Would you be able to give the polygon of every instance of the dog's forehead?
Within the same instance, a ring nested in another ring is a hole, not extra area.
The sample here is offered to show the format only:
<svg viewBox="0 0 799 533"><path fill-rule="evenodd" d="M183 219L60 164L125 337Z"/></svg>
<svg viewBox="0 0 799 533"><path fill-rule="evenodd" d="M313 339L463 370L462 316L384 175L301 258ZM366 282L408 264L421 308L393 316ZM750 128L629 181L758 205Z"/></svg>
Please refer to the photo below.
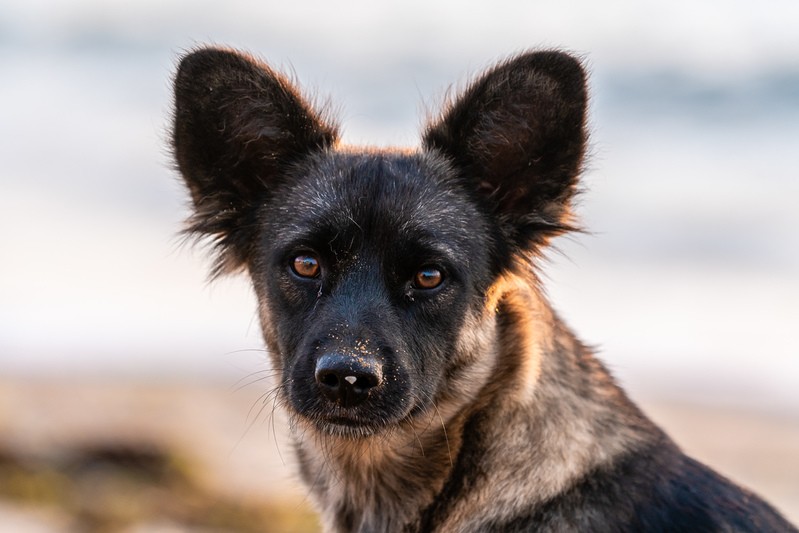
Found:
<svg viewBox="0 0 799 533"><path fill-rule="evenodd" d="M351 232L388 239L410 234L425 235L443 240L456 247L464 238L463 227L482 224L474 206L460 185L447 161L434 153L417 152L369 151L348 151L321 154L298 167L295 181L282 194L272 224L278 225L282 238L301 237L310 231Z"/></svg>

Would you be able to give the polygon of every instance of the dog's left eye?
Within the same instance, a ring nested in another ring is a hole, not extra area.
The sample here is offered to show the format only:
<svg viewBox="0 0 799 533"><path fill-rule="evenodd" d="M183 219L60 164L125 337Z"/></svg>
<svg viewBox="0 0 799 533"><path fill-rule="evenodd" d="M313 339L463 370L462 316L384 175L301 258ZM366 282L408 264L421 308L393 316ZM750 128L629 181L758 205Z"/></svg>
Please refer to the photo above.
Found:
<svg viewBox="0 0 799 533"><path fill-rule="evenodd" d="M320 275L320 267L318 259L312 255L304 254L295 257L292 263L291 267L294 273L303 278L314 278Z"/></svg>
<svg viewBox="0 0 799 533"><path fill-rule="evenodd" d="M444 279L444 275L438 268L432 267L424 267L416 272L413 283L415 288L425 290L433 289L441 285Z"/></svg>

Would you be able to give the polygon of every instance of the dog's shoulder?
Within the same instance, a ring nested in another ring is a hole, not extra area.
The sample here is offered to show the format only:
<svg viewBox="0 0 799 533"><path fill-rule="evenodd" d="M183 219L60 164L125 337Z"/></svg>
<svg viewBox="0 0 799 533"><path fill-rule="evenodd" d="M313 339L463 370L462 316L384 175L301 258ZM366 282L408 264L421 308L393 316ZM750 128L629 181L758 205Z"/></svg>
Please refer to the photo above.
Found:
<svg viewBox="0 0 799 533"><path fill-rule="evenodd" d="M564 469L563 465L581 463L585 455L567 442L581 440L580 433L564 434L556 440L561 443L560 450L551 450L552 454L573 457L556 468L541 451L544 447L535 437L542 432L551 436L545 440L552 441L553 426L533 424L524 432L531 444L524 446L521 434L513 437L521 423L519 417L500 418L496 404L490 406L467 423L465 433L472 435L464 446L450 478L436 502L423 513L418 531L574 532L788 532L797 530L771 506L757 496L683 453L671 439L625 400L614 412L627 411L617 422L598 411L594 412L603 427L616 428L600 439L609 454L605 460L581 471ZM498 439L505 443L502 464L486 463ZM625 428L624 419L629 427L637 428L633 437L609 438ZM524 449L528 449L528 463L519 463ZM543 493L550 494L545 499L537 499ZM538 490L524 490L532 484Z"/></svg>
<svg viewBox="0 0 799 533"><path fill-rule="evenodd" d="M796 530L769 504L700 463L686 456L675 447L661 445L632 452L590 473L569 490L517 517L482 524L480 530L510 532L534 531L651 532L787 532Z"/></svg>

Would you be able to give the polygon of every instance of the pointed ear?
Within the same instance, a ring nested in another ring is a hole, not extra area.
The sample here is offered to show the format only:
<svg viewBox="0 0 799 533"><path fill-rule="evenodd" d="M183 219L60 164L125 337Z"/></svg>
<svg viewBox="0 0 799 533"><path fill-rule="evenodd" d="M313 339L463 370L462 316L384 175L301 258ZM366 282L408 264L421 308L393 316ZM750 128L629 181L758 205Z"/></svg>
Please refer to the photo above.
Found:
<svg viewBox="0 0 799 533"><path fill-rule="evenodd" d="M215 274L238 268L246 261L253 241L256 206L264 201L281 181L288 166L310 152L323 149L336 141L337 129L324 122L286 78L253 58L234 51L208 48L194 51L181 59L174 83L174 122L172 132L173 149L178 168L191 192L194 209L187 233L212 237L219 253Z"/></svg>
<svg viewBox="0 0 799 533"><path fill-rule="evenodd" d="M442 152L451 159L466 184L499 222L502 230L514 246L528 248L544 243L549 237L570 230L570 201L574 193L586 146L586 93L584 72L578 61L565 53L546 51L520 55L489 70L447 107L441 118L428 127L423 138L424 147Z"/></svg>

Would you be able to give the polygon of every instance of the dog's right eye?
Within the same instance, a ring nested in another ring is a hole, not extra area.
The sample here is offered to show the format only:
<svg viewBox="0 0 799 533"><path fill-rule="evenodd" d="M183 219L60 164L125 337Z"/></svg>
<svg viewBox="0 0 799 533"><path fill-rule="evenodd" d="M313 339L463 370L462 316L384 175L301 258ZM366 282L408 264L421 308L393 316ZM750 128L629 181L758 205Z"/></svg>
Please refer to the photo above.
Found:
<svg viewBox="0 0 799 533"><path fill-rule="evenodd" d="M318 259L315 256L307 254L302 254L295 257L291 265L292 271L301 278L315 278L319 276L321 270Z"/></svg>
<svg viewBox="0 0 799 533"><path fill-rule="evenodd" d="M424 267L416 272L414 279L414 287L418 289L429 290L437 288L443 281L444 277L442 272L438 268L432 267Z"/></svg>

